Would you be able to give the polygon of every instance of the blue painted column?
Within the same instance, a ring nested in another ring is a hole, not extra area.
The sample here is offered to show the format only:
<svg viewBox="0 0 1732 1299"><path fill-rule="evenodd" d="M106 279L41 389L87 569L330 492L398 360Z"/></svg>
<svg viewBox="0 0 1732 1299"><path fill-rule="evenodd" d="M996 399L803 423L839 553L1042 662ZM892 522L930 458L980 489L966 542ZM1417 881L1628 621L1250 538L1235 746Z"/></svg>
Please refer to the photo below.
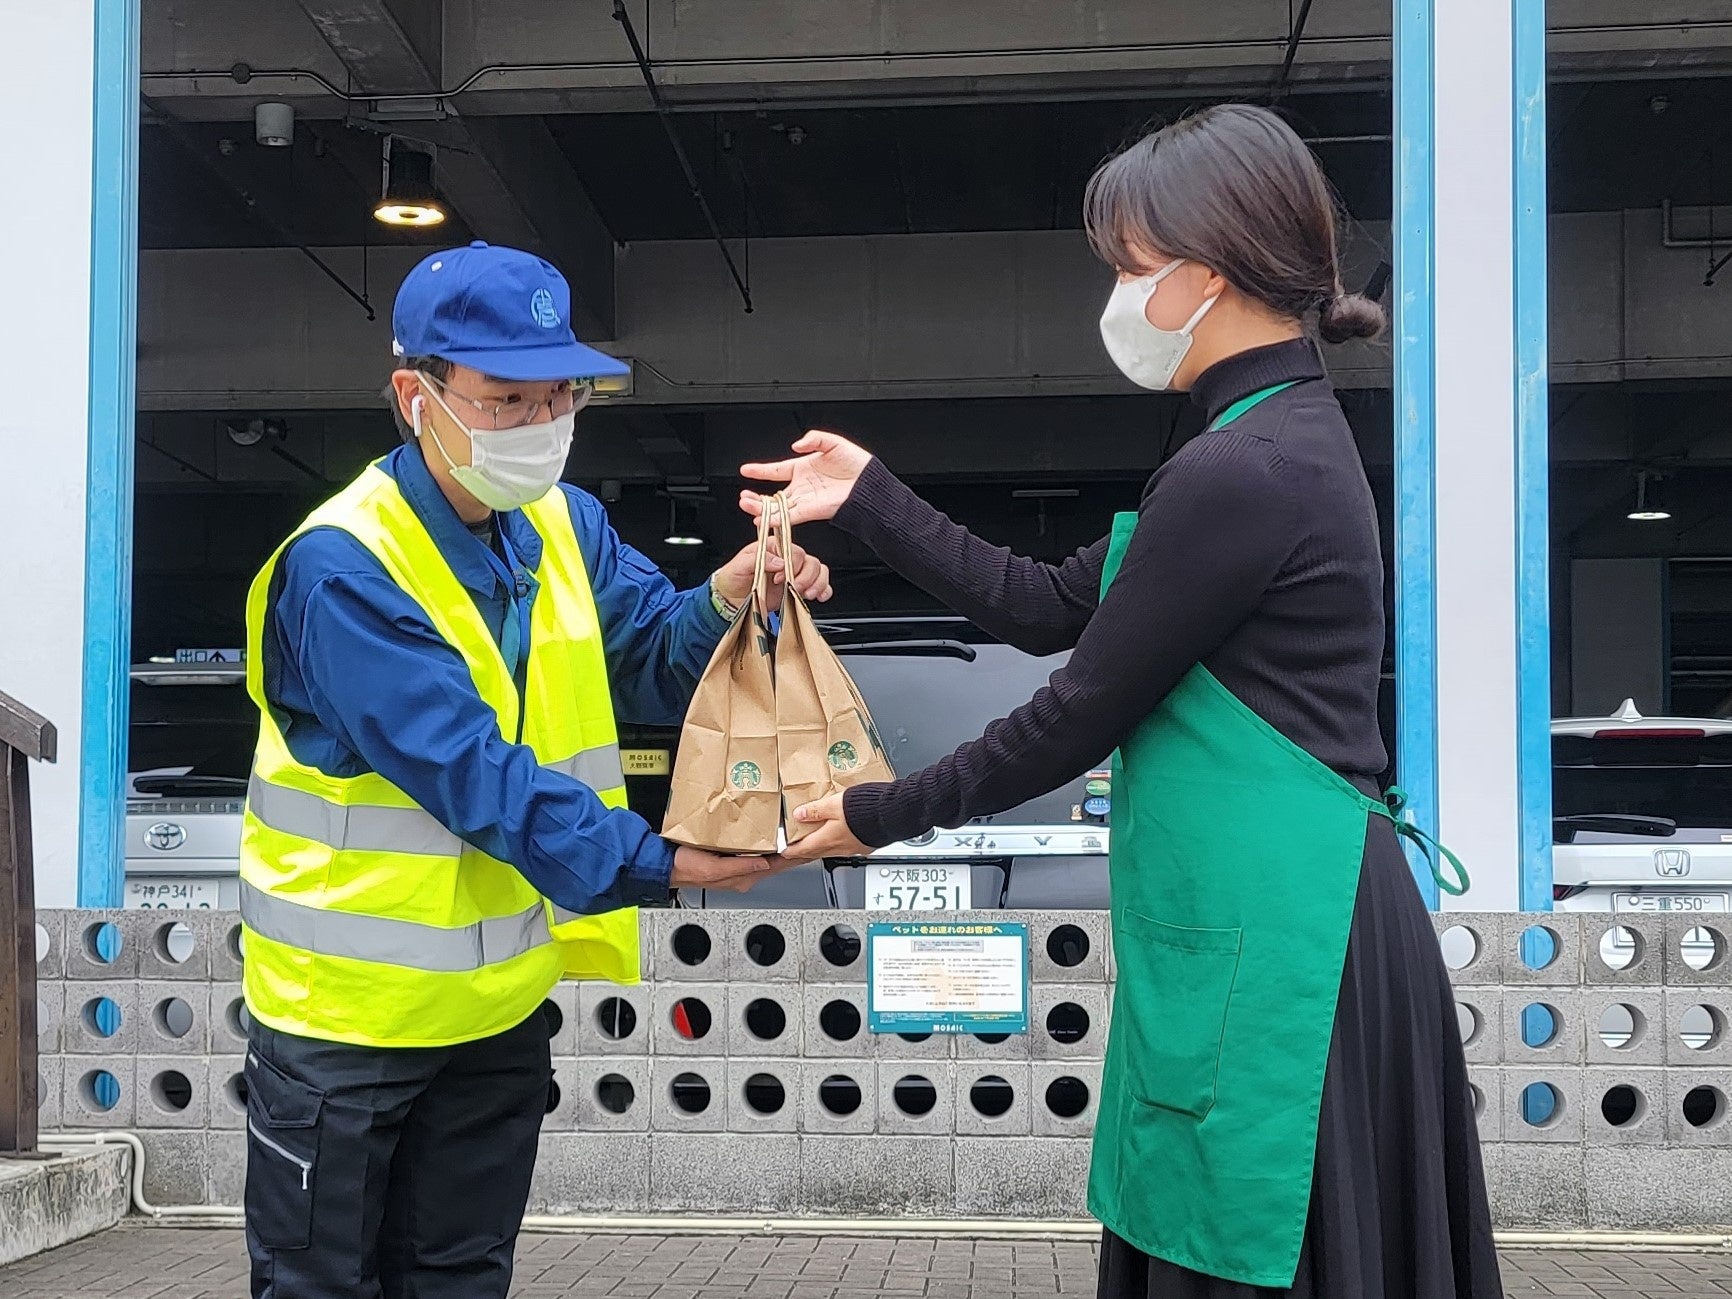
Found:
<svg viewBox="0 0 1732 1299"><path fill-rule="evenodd" d="M1547 204L1545 0L1514 0L1514 125L1516 374L1518 586L1518 653L1521 856L1520 906L1525 910L1552 909L1551 674L1549 472L1548 208Z"/></svg>
<svg viewBox="0 0 1732 1299"><path fill-rule="evenodd" d="M78 861L78 901L84 906L119 906L124 878L124 793L127 764L131 635L135 409L140 0L95 0L94 79L89 308L90 324L82 741Z"/></svg>
<svg viewBox="0 0 1732 1299"><path fill-rule="evenodd" d="M1395 0L1396 312L1395 346L1398 761L1414 818L1462 855L1475 881L1469 896L1448 905L1480 909L1549 909L1551 897L1549 607L1546 392L1546 242L1543 0ZM1423 868L1420 883L1435 906L1438 893Z"/></svg>

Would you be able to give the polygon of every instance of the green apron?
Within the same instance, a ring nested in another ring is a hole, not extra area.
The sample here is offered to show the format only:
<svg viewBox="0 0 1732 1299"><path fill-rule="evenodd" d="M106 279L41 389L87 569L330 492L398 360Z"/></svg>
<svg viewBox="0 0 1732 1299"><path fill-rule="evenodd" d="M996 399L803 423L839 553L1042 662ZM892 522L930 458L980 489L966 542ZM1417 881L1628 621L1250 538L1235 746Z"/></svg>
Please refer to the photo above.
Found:
<svg viewBox="0 0 1732 1299"><path fill-rule="evenodd" d="M1293 1282L1309 1207L1322 1087L1370 814L1385 816L1424 846L1443 887L1458 892L1437 870L1431 842L1401 820L1395 807L1369 797L1274 730L1198 663L1133 733L1116 756L1111 861L1112 924L1117 978L1089 1187L1089 1209L1112 1231L1141 1251L1200 1273L1255 1286L1288 1288ZM1103 594L1118 572L1138 516L1117 516L1103 576ZM1284 383L1243 398L1210 426L1211 433L1288 385Z"/></svg>

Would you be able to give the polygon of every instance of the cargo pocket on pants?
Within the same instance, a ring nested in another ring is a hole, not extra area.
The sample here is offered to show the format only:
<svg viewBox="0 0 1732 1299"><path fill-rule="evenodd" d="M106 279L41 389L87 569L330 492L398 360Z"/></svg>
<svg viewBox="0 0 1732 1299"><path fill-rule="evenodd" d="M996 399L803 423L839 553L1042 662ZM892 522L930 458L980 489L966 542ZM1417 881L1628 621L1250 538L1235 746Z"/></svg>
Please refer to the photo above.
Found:
<svg viewBox="0 0 1732 1299"><path fill-rule="evenodd" d="M1131 1093L1142 1103L1204 1119L1214 1107L1227 1013L1239 966L1243 930L1177 927L1127 910L1124 916L1125 944L1115 951L1120 965L1114 1016L1128 1014Z"/></svg>
<svg viewBox="0 0 1732 1299"><path fill-rule="evenodd" d="M248 1050L244 1071L247 1084L248 1163L244 1206L250 1229L260 1245L270 1249L306 1249L311 1239L315 1166L317 1162L324 1093L283 1073L254 1050Z"/></svg>

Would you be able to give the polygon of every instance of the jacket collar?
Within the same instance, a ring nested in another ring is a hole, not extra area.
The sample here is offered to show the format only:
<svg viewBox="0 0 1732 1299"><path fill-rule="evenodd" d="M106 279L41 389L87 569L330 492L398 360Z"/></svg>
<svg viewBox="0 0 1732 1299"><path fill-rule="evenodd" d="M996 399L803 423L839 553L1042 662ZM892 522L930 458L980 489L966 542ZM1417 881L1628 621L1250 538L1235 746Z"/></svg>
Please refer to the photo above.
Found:
<svg viewBox="0 0 1732 1299"><path fill-rule="evenodd" d="M1241 398L1273 385L1326 378L1326 369L1316 343L1307 336L1249 350L1224 359L1203 372L1193 384L1190 400L1204 411L1205 424L1210 424L1226 409Z"/></svg>
<svg viewBox="0 0 1732 1299"><path fill-rule="evenodd" d="M459 581L472 592L490 595L503 580L497 555L466 526L435 481L418 444L406 444L391 452L380 465L394 480ZM501 529L521 565L531 573L538 568L542 557L542 540L521 510L494 514L495 525Z"/></svg>

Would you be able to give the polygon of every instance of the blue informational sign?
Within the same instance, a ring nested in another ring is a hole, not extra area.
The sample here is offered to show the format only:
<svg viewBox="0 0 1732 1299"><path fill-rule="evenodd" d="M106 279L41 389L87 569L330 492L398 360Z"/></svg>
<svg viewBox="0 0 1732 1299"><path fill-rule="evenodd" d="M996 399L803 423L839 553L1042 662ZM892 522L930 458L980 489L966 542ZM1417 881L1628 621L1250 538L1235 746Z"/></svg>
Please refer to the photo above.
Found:
<svg viewBox="0 0 1732 1299"><path fill-rule="evenodd" d="M868 1029L875 1033L1027 1033L1029 1025L1029 937L1026 923L977 920L913 920L869 923L867 937L867 979Z"/></svg>

